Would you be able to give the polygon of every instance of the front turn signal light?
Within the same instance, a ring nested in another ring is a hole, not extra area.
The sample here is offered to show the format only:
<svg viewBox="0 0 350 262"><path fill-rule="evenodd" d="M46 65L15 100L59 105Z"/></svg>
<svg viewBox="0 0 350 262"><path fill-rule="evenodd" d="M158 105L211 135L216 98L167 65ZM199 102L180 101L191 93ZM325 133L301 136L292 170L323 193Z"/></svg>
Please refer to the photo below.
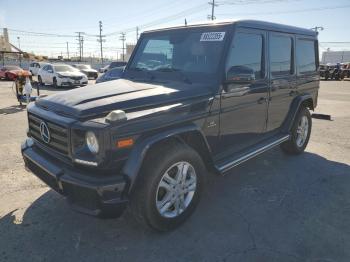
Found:
<svg viewBox="0 0 350 262"><path fill-rule="evenodd" d="M129 138L127 139L118 140L117 143L117 147L120 148L130 147L134 144L134 140L131 138Z"/></svg>

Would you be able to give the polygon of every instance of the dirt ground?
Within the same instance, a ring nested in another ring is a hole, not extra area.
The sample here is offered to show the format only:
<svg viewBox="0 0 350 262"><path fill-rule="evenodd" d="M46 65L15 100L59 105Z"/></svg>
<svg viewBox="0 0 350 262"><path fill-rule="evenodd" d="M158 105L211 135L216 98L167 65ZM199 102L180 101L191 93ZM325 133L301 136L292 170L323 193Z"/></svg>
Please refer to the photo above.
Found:
<svg viewBox="0 0 350 262"><path fill-rule="evenodd" d="M65 200L59 195L51 190L31 174L25 171L20 153L20 145L26 135L27 124L25 108L19 107L11 88L12 82L0 81L0 261L265 261L350 261L350 85L350 81L322 81L316 113L330 114L333 121L313 119L313 128L310 142L304 154L294 157L286 156L277 148L258 157L234 169L224 177L214 177L207 186L205 194L196 212L183 226L172 232L160 234L139 226L128 213L117 219L103 220L77 213L71 210ZM46 87L41 92L48 94L62 91Z"/></svg>

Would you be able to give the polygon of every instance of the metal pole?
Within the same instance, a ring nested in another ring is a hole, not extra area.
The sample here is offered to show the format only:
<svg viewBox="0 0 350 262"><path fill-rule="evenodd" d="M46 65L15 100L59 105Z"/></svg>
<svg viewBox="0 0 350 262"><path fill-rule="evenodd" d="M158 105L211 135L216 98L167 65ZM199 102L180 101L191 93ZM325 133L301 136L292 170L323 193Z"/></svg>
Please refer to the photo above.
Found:
<svg viewBox="0 0 350 262"><path fill-rule="evenodd" d="M140 28L136 27L136 43L138 41L139 35L139 29Z"/></svg>
<svg viewBox="0 0 350 262"><path fill-rule="evenodd" d="M69 44L70 43L66 42L67 48L67 57L69 61Z"/></svg>
<svg viewBox="0 0 350 262"><path fill-rule="evenodd" d="M215 0L212 0L212 9L211 20L214 20L214 10L215 4Z"/></svg>
<svg viewBox="0 0 350 262"><path fill-rule="evenodd" d="M99 21L99 37L100 47L100 51L101 63L103 66L103 52L102 41L103 43L102 36L102 21Z"/></svg>

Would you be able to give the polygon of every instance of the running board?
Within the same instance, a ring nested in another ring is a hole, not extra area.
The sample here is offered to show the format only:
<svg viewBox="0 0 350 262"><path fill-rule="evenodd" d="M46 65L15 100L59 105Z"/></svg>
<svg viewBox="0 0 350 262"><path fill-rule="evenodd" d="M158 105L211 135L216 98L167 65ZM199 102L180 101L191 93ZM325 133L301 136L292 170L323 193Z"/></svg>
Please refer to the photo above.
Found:
<svg viewBox="0 0 350 262"><path fill-rule="evenodd" d="M280 138L262 146L257 149L253 151L248 152L242 155L240 155L232 160L224 163L220 165L216 165L216 168L223 174L234 167L235 167L248 160L255 157L276 146L290 139L290 135L285 135Z"/></svg>

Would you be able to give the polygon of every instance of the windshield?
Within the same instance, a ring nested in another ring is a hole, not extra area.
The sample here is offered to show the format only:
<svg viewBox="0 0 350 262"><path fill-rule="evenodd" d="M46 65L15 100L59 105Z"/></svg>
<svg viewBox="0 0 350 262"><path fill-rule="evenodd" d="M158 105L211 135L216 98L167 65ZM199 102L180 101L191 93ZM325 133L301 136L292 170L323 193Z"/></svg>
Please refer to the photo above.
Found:
<svg viewBox="0 0 350 262"><path fill-rule="evenodd" d="M67 65L54 65L54 68L56 72L75 72L78 70L73 67L68 65Z"/></svg>
<svg viewBox="0 0 350 262"><path fill-rule="evenodd" d="M77 68L82 69L91 69L91 66L89 65L83 65L79 64L81 65L76 65Z"/></svg>
<svg viewBox="0 0 350 262"><path fill-rule="evenodd" d="M194 77L195 75L208 76L216 73L223 48L225 37L225 31L221 28L204 28L199 31L198 29L188 29L167 31L147 34L143 37L141 42L130 65L129 70L138 71L144 71L149 73L158 72L180 72L190 78Z"/></svg>

